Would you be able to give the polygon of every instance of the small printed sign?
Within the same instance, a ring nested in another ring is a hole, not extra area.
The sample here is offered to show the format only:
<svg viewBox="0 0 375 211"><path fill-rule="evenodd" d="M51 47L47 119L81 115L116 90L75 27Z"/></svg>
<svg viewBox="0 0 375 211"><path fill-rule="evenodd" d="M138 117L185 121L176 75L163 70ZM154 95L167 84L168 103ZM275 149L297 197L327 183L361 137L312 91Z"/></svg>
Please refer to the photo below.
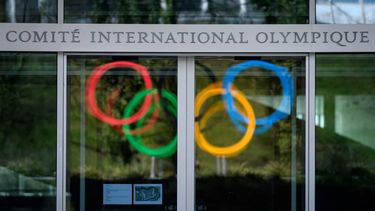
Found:
<svg viewBox="0 0 375 211"><path fill-rule="evenodd" d="M106 205L131 205L132 203L132 185L130 184L103 184L103 204Z"/></svg>
<svg viewBox="0 0 375 211"><path fill-rule="evenodd" d="M134 184L134 189L133 193L134 195L133 197L135 206L136 205L162 205L162 184Z"/></svg>

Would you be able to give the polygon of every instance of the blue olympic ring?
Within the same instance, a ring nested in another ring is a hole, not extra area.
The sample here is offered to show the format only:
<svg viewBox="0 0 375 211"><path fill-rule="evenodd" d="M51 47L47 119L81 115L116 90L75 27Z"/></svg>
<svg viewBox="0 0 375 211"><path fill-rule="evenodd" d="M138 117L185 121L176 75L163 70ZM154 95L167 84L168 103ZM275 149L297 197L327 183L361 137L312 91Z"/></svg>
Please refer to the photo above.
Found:
<svg viewBox="0 0 375 211"><path fill-rule="evenodd" d="M273 113L267 116L262 118L256 119L256 125L262 125L262 127L257 127L254 134L261 134L267 131L271 128L274 123L288 116L293 106L294 98L294 86L292 78L289 73L287 68L282 67L262 61L251 60L253 61L247 61L230 67L226 72L222 83L223 87L226 91L223 97L226 107L227 112L238 130L242 132L246 131L245 127L240 123L240 122L249 124L249 120L244 116L236 109L234 104L234 100L230 92L233 83L236 76L241 72L251 68L258 67L268 70L273 71L278 78L279 78L281 82L283 98L278 107Z"/></svg>

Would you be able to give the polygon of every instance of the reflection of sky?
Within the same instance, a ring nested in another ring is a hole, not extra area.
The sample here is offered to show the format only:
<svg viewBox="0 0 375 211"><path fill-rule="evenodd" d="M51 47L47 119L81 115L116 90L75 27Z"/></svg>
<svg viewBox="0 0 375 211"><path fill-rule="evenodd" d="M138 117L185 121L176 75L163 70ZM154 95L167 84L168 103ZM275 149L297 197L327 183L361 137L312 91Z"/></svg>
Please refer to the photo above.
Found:
<svg viewBox="0 0 375 211"><path fill-rule="evenodd" d="M8 7L7 9L8 13L10 22L14 23L15 21L16 23L15 12L15 0L8 0L8 5L7 3Z"/></svg>
<svg viewBox="0 0 375 211"><path fill-rule="evenodd" d="M350 0L334 0L330 1L317 1L316 12L317 10L317 23L331 23L352 24L358 23L375 24L375 0L360 0L356 1ZM360 2L364 2L361 6Z"/></svg>

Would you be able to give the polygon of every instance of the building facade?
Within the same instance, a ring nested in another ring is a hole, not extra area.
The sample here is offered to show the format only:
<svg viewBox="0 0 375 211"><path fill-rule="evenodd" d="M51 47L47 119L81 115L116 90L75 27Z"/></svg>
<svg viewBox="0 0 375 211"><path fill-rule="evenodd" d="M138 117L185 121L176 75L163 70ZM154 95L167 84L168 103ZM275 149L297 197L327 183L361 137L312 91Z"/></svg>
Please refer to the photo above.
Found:
<svg viewBox="0 0 375 211"><path fill-rule="evenodd" d="M307 210L373 210L372 200L375 194L375 114L375 1L371 0L229 0L75 0L3 0L0 6L0 210L69 210L190 211Z"/></svg>

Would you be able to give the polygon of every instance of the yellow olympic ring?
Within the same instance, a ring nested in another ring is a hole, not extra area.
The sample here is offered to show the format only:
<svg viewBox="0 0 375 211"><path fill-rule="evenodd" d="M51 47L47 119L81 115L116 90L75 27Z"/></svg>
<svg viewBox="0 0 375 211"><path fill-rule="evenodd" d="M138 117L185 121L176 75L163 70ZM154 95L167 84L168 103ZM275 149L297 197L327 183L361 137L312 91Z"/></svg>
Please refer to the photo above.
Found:
<svg viewBox="0 0 375 211"><path fill-rule="evenodd" d="M198 121L195 122L195 137L197 145L203 150L213 155L226 157L233 156L239 153L246 148L246 147L250 142L254 133L255 127L255 115L253 110L250 104L243 93L236 90L232 90L232 94L234 98L238 100L242 104L244 111L245 109L246 117L250 120L247 126L246 131L243 137L239 141L232 145L225 147L218 147L211 144L207 141L203 135L200 130L200 125ZM204 89L196 96L195 101L195 117L198 118L202 106L207 99L213 96L218 95L225 93L225 90L221 88L221 83L217 84L216 83L209 86ZM208 114L206 114L205 117L206 119ZM213 114L209 114L210 117Z"/></svg>

